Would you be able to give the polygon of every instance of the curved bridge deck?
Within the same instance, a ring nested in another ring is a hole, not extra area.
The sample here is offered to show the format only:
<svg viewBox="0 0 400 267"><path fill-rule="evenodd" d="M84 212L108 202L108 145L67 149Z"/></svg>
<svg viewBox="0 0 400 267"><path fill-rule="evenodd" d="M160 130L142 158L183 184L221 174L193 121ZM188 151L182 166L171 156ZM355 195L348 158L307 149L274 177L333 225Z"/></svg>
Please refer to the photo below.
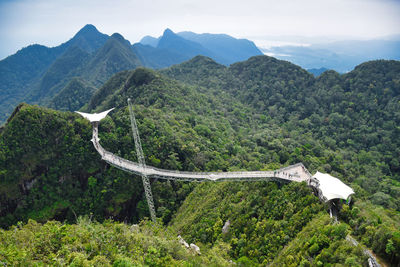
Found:
<svg viewBox="0 0 400 267"><path fill-rule="evenodd" d="M91 141L93 142L95 148L101 156L103 160L116 167L129 172L140 175L145 175L152 178L156 178L172 180L189 181L250 181L273 180L279 180L299 182L308 181L311 177L311 175L301 162L290 166L273 171L254 171L232 172L184 172L160 169L146 165L144 167L135 162L130 161L115 155L112 153L105 150L99 143L98 130L98 122L93 123L93 137Z"/></svg>

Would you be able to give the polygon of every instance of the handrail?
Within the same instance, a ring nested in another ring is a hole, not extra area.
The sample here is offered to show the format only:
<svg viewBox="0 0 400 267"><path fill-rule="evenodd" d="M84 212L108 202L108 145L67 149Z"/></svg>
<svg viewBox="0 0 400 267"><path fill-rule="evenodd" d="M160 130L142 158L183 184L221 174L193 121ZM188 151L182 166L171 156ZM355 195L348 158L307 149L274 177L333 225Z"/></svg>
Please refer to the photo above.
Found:
<svg viewBox="0 0 400 267"><path fill-rule="evenodd" d="M192 172L160 169L149 165L141 166L138 163L124 159L104 149L99 142L98 133L98 121L93 123L93 137L91 141L93 142L95 148L102 157L103 160L116 167L133 173L150 177L170 180L209 181L255 181L276 179L279 180L299 182L308 181L311 177L311 175L301 162L293 165L292 165L273 171L247 171L225 172Z"/></svg>

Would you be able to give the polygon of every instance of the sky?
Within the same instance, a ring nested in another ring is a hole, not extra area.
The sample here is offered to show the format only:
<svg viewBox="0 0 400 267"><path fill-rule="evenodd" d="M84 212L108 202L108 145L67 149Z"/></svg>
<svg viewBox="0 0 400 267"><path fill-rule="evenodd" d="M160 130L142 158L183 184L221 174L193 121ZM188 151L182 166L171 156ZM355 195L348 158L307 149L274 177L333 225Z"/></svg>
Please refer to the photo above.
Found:
<svg viewBox="0 0 400 267"><path fill-rule="evenodd" d="M268 42L277 43L297 42L302 43L312 40L361 39L370 39L389 35L400 34L400 0L236 0L83 0L0 0L0 60L24 47L36 43L52 47L67 41L86 24L94 24L100 32L110 35L117 31L132 43L138 42L143 37L147 35L159 37L167 27L175 32L188 31L199 33L224 33L239 38L248 38L262 45L268 45Z"/></svg>

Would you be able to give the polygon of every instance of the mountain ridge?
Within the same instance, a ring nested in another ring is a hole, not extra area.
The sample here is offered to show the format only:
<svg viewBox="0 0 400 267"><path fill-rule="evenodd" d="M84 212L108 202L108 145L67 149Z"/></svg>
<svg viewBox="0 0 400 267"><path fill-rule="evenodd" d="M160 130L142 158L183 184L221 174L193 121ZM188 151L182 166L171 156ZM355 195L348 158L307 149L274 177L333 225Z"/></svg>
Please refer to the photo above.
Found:
<svg viewBox="0 0 400 267"><path fill-rule="evenodd" d="M0 124L10 115L10 113L19 102L26 101L30 101L34 103L40 98L40 92L45 92L49 87L40 88L40 83L53 64L70 48L76 46L86 52L91 51L102 44L107 37L106 35L99 33L93 25L86 25L72 38L66 42L55 47L50 48L45 46L37 45L32 45L21 49L15 54L10 56L5 59L0 61L0 77L2 81L0 88ZM52 86L59 83L62 81L55 81ZM73 72L75 70L68 70L67 73Z"/></svg>
<svg viewBox="0 0 400 267"><path fill-rule="evenodd" d="M98 31L96 27L95 26L91 24L87 24L82 28L68 41L60 45L64 48L64 49L70 47L76 46L89 53L91 53L95 51L101 47L107 40L109 36Z"/></svg>
<svg viewBox="0 0 400 267"><path fill-rule="evenodd" d="M102 85L113 74L120 71L129 69L133 69L142 64L132 50L129 41L125 40L120 34L114 33L100 49L96 52L91 60L87 64L82 72L82 76L93 83L96 86Z"/></svg>
<svg viewBox="0 0 400 267"><path fill-rule="evenodd" d="M262 55L264 54L256 46L253 42L246 39L237 39L226 34L210 34L208 33L198 34L191 32L181 32L177 34L186 39L197 42L206 47L215 54L218 55L217 61L225 65L229 65L236 62L244 61L253 56Z"/></svg>
<svg viewBox="0 0 400 267"><path fill-rule="evenodd" d="M251 56L262 55L262 52L257 48L253 42L246 39L237 39L225 34L212 34L206 33L202 34L198 34L191 32L183 32L175 33L170 29L166 29L163 34L157 38L149 36L144 36L138 44L147 45L153 48L153 52L159 49L165 49L174 54L181 55L181 61L175 63L180 63L184 60L188 60L193 57L199 55L211 57L219 63L226 65L229 65L235 62L246 60ZM173 64L163 65L163 67L168 67ZM150 65L146 65L144 66L153 67Z"/></svg>
<svg viewBox="0 0 400 267"><path fill-rule="evenodd" d="M183 38L168 29L163 33L164 39L158 42L159 48L138 43L132 45L119 34L109 36L99 32L94 25L87 24L68 41L52 48L38 45L30 46L22 49L15 54L8 57L0 62L0 77L3 82L0 86L0 123L4 122L18 103L23 101L31 103L39 103L43 105L49 105L53 97L63 90L73 78L78 76L91 86L100 87L110 76L116 72L143 66L159 69L183 62L199 54L204 54L223 61L221 57L200 44ZM182 45L179 50L175 48L178 44ZM77 47L81 50L79 57ZM237 45L233 42L230 46ZM148 40L156 40L149 37ZM69 62L65 61L69 56Z"/></svg>

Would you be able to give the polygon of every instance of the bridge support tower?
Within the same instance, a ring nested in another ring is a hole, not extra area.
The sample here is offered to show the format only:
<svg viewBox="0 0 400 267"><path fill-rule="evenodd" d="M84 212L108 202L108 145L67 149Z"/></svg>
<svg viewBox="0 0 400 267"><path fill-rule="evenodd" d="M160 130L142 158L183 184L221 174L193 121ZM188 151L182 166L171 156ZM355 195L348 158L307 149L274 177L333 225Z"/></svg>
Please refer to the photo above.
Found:
<svg viewBox="0 0 400 267"><path fill-rule="evenodd" d="M143 152L141 143L138 129L130 98L128 98L129 113L130 115L131 125L135 146L137 156L139 165L145 170L146 166ZM151 189L151 185L149 179L145 173L141 174L141 175L145 192L146 199L148 204L150 215L153 222L157 221L156 220L156 216L155 209L152 192Z"/></svg>

